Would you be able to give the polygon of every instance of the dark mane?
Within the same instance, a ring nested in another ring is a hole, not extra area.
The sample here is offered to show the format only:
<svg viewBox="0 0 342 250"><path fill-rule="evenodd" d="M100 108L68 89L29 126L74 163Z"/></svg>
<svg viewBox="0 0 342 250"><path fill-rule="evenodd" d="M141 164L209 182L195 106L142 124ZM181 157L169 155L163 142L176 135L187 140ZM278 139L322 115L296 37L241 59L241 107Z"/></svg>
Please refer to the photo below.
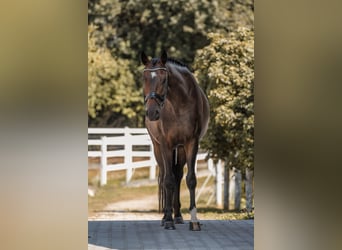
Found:
<svg viewBox="0 0 342 250"><path fill-rule="evenodd" d="M190 67L186 64L174 58L168 57L167 62L183 67L187 68L190 72L193 72L192 68Z"/></svg>
<svg viewBox="0 0 342 250"><path fill-rule="evenodd" d="M154 66L158 63L159 59L160 58L152 58L152 60L151 61L153 66Z"/></svg>
<svg viewBox="0 0 342 250"><path fill-rule="evenodd" d="M193 73L193 69L189 66L183 62L182 62L177 59L170 57L168 57L167 60L167 62L175 65L187 68L189 71ZM151 61L153 66L154 66L159 62L160 58L152 58L152 60Z"/></svg>

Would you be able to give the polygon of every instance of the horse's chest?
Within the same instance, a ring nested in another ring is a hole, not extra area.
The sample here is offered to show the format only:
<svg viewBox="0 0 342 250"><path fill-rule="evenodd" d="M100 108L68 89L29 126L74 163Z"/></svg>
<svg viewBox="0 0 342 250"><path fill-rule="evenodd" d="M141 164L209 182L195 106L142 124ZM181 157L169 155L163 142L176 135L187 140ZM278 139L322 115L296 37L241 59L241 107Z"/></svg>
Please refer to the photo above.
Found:
<svg viewBox="0 0 342 250"><path fill-rule="evenodd" d="M179 121L181 122L176 122L175 121L174 126L165 126L166 134L167 134L172 137L172 136L177 137L184 137L188 136L192 134L194 129L192 124L186 123Z"/></svg>
<svg viewBox="0 0 342 250"><path fill-rule="evenodd" d="M150 135L160 144L162 141L166 141L170 144L174 145L185 144L188 139L194 137L196 133L198 126L196 122L198 121L196 114L198 113L193 110L193 105L188 105L182 109L178 108L177 110L174 106L166 106L161 115L161 119L156 122L147 121L147 125L149 129Z"/></svg>
<svg viewBox="0 0 342 250"><path fill-rule="evenodd" d="M155 127L152 129L150 129L150 134L159 144L163 141L166 141L174 145L185 144L188 138L192 136L194 130L193 126L189 126L189 124L185 124L181 122L178 122L174 121L174 122L166 124L160 123L159 127Z"/></svg>

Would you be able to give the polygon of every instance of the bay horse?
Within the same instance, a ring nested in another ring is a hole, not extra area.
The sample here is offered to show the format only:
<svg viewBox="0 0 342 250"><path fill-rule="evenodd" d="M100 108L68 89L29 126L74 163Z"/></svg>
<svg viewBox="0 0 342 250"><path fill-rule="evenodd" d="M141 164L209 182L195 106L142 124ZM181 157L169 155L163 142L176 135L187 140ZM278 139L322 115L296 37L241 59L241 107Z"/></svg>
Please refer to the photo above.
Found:
<svg viewBox="0 0 342 250"><path fill-rule="evenodd" d="M145 124L154 146L154 154L159 167L159 207L164 213L161 224L166 229L175 229L175 224L184 224L180 209L180 186L183 175L183 169L186 162L188 170L186 177L186 183L190 193L190 209L191 219L189 229L195 231L201 231L200 224L197 217L197 213L195 201L195 190L197 182L195 171L196 156L198 151L199 141L204 135L208 127L209 117L209 105L208 100L204 93L197 83L192 73L186 65L174 59L168 58L166 51L163 51L160 58L155 58L149 59L143 51L141 54L141 60L145 67L143 71L143 87L145 108L146 112L145 117Z"/></svg>

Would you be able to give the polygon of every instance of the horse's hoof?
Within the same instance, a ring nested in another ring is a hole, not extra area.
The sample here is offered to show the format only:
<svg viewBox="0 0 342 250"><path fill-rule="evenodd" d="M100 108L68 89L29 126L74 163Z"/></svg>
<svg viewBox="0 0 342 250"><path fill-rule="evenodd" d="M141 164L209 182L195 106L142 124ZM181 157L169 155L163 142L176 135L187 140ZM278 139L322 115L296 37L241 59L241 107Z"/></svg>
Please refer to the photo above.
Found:
<svg viewBox="0 0 342 250"><path fill-rule="evenodd" d="M175 226L173 221L165 221L165 224L164 229L171 230L175 230Z"/></svg>
<svg viewBox="0 0 342 250"><path fill-rule="evenodd" d="M164 226L165 224L165 219L162 219L160 225L160 226Z"/></svg>
<svg viewBox="0 0 342 250"><path fill-rule="evenodd" d="M180 217L176 217L174 218L175 224L184 224L184 221L182 216L178 216Z"/></svg>
<svg viewBox="0 0 342 250"><path fill-rule="evenodd" d="M194 231L201 231L200 223L198 222L190 222L189 229L189 230Z"/></svg>

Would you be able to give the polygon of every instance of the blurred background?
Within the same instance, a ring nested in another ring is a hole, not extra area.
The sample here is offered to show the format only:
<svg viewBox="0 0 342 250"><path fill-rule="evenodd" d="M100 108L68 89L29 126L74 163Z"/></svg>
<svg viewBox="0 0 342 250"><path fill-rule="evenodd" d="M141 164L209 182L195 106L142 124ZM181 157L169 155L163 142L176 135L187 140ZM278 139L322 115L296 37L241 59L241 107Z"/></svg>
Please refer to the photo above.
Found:
<svg viewBox="0 0 342 250"><path fill-rule="evenodd" d="M223 0L211 1L202 0L198 1L147 1L89 0L88 5L88 128L88 139L94 141L88 143L88 151L100 151L100 140L102 136L123 136L122 132L117 134L112 130L94 130L94 128L144 128L144 105L142 95L142 66L139 58L142 51L151 57L159 57L162 49L166 49L168 55L189 65L209 99L211 110L210 125L206 136L201 143L201 152L205 156L198 162L200 178L197 193L203 186L198 209L205 209L229 216L228 211L236 213L230 218L253 218L252 198L254 147L254 1ZM120 195L131 181L124 177L122 171L108 172L108 183L101 180L100 167L107 164L121 164L127 161L124 154L120 157L108 157L108 163L104 164L97 153L97 157L89 157L89 176L88 180L90 188L89 213L94 215L94 211L114 211L119 209L119 204L113 205L108 204L130 197L139 197L148 191L141 189L132 189L133 195ZM139 176L142 180L149 177L148 168L133 168L132 178ZM248 214L246 210L245 177L247 168L250 188ZM122 137L123 142L119 145L111 145L110 151L128 149L122 145L129 139ZM189 197L184 195L183 207L188 207ZM153 190L149 195L154 194L157 203L157 191ZM188 196L188 191L184 187L181 192ZM208 166L209 159L214 163L213 167ZM152 210L156 210L159 205L151 206ZM136 156L134 161L143 160ZM229 199L234 203L229 206Z"/></svg>

